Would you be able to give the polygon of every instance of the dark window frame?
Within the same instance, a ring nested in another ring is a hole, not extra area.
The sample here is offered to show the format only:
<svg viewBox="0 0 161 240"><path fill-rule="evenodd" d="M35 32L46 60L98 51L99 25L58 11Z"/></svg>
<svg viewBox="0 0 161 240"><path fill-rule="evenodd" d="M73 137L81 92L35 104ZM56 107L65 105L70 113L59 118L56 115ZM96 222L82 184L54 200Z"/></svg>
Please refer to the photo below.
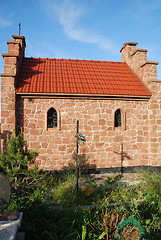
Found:
<svg viewBox="0 0 161 240"><path fill-rule="evenodd" d="M115 112L114 122L115 120L114 125L115 129L117 127L122 127L122 116L120 108L119 110L118 108Z"/></svg>
<svg viewBox="0 0 161 240"><path fill-rule="evenodd" d="M47 128L57 128L58 126L58 114L55 108L51 107L48 111L47 114Z"/></svg>

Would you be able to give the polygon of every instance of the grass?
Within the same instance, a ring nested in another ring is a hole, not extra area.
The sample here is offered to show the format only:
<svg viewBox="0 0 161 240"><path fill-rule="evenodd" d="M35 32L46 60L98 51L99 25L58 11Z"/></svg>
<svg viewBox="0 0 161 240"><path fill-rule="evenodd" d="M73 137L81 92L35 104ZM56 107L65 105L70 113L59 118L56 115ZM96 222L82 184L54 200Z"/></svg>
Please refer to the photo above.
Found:
<svg viewBox="0 0 161 240"><path fill-rule="evenodd" d="M22 229L26 234L26 240L47 240L58 240L83 240L114 239L115 237L118 223L123 220L129 218L134 218L138 220L146 232L147 239L161 239L161 234L159 220L161 217L161 173L157 172L152 173L146 172L141 174L143 182L135 186L125 186L119 185L115 188L112 187L112 184L116 183L116 179L108 178L103 182L101 184L96 180L85 178L81 178L80 182L80 186L78 193L76 191L76 180L75 175L71 173L65 174L63 176L55 177L49 174L42 182L36 190L29 195L29 199L21 194L14 195L8 209L13 210L18 206L20 211L24 212L22 225ZM84 209L77 207L79 206L89 205L87 204L100 205L93 208ZM121 204L109 208L109 203L116 202ZM50 206L63 206L63 209L55 209ZM130 230L127 228L122 232L126 232L127 236ZM146 200L143 202L136 202L135 200L144 199ZM126 201L132 201L127 205Z"/></svg>
<svg viewBox="0 0 161 240"><path fill-rule="evenodd" d="M116 183L117 179L111 178L108 177L103 183L99 183L98 180L89 179L84 177L83 176L80 180L80 186L77 194L76 189L76 178L74 174L67 174L62 178L57 180L54 187L51 191L50 194L50 198L52 199L51 204L56 205L67 207L72 206L72 207L77 206L89 205L94 204L103 204L101 203L105 201L112 202L118 202L135 200L142 199L143 195L140 190L138 186L136 187L130 187L132 186L123 187L120 183L115 189L113 186L114 183Z"/></svg>

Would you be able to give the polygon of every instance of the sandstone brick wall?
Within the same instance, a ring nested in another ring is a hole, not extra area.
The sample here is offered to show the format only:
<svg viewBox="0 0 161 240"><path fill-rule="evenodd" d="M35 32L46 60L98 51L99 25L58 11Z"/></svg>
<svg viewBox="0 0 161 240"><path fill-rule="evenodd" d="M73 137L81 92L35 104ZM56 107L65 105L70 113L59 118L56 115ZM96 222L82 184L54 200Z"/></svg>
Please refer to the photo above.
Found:
<svg viewBox="0 0 161 240"><path fill-rule="evenodd" d="M24 55L25 47L25 39L23 36L19 36L13 35L13 41L7 41L8 47L8 53L6 53L2 54L2 55L4 59L4 72L1 76L1 148L4 150L6 146L6 138L9 137L16 128L16 98L15 89L16 81L20 64L22 59Z"/></svg>
<svg viewBox="0 0 161 240"><path fill-rule="evenodd" d="M152 93L152 96L149 103L150 103L149 108L149 159L150 165L155 166L161 166L161 81L157 80L158 81L153 81L149 82L149 85L148 85Z"/></svg>
<svg viewBox="0 0 161 240"><path fill-rule="evenodd" d="M15 129L16 118L15 120L15 89L14 87L15 77L10 76L6 76L1 78L1 128L2 138L6 136L7 133L7 132L10 133ZM2 144L3 146L3 141ZM3 136L4 134L5 136Z"/></svg>
<svg viewBox="0 0 161 240"><path fill-rule="evenodd" d="M107 100L73 99L35 99L31 100L19 97L17 103L17 122L19 127L23 127L24 134L30 148L37 149L39 152L39 156L37 160L40 166L46 169L61 169L65 166L68 166L69 162L73 160L73 154L76 150L76 140L75 136L76 132L76 121L79 120L79 131L86 136L86 143L80 143L80 153L85 153L88 159L89 167L105 168L112 167L121 167L121 158L120 154L121 150L121 145L123 142L123 149L127 155L124 159L123 166L149 165L149 118L148 114L149 108L149 101L135 101ZM56 129L47 129L46 121L47 111L50 107L54 107L59 111L60 117L60 128ZM114 129L113 117L115 112L119 107L126 116L126 129L118 127Z"/></svg>
<svg viewBox="0 0 161 240"><path fill-rule="evenodd" d="M31 98L15 94L15 88L20 64L25 52L25 38L22 36L17 36L13 35L13 41L7 41L8 47L8 53L3 54L4 60L4 72L1 76L1 144L3 150L6 145L6 137L12 134L15 129L18 131L22 128L25 138L29 144L29 148L36 149L39 153L39 157L37 158L40 168L57 170L67 166L73 159L73 155L76 150L76 136L77 120L79 120L79 131L86 136L86 143L80 143L80 153L85 154L88 160L88 168L108 168L121 166L121 150L123 145L124 157L122 166L138 166L142 165L161 166L161 81L157 80L157 66L158 62L151 62L147 61L147 50L136 48L137 43L125 43L121 50L122 54L122 58L149 88L153 94L149 100L142 99L138 100L134 99L107 99L75 98L48 98L44 96L39 98L38 95L30 99ZM47 129L47 111L52 107L56 109L58 116L58 127L55 129ZM114 114L118 107L121 111L122 115L122 127L114 128Z"/></svg>

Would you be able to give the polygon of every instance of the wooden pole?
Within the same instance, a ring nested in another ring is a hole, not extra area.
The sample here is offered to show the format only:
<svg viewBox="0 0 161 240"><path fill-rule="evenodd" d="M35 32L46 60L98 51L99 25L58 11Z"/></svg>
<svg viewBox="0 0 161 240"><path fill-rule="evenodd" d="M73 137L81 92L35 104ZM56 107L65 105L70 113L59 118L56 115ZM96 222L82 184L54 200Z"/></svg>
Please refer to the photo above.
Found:
<svg viewBox="0 0 161 240"><path fill-rule="evenodd" d="M123 146L123 142L121 145L121 174L122 176L124 172L123 165L124 157Z"/></svg>
<svg viewBox="0 0 161 240"><path fill-rule="evenodd" d="M78 192L78 188L79 188L78 184L79 176L79 168L78 159L79 145L79 136L78 138L79 132L79 120L77 120L77 136L76 151L76 170L77 184L76 182L77 194Z"/></svg>

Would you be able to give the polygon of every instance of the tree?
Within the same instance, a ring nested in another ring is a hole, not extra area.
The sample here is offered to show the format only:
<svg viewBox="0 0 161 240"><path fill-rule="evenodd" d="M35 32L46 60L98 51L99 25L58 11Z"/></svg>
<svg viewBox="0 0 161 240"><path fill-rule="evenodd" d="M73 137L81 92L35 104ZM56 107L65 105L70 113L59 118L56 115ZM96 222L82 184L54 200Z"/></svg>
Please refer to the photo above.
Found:
<svg viewBox="0 0 161 240"><path fill-rule="evenodd" d="M7 140L7 150L3 151L0 157L0 166L2 169L4 174L6 174L15 190L18 190L19 188L23 188L26 182L30 179L31 179L37 170L37 165L35 165L35 161L37 155L38 157L38 152L32 150L28 150L27 146L27 142L24 139L22 131L17 137L14 133L11 137L11 139ZM30 166L34 165L33 167Z"/></svg>

